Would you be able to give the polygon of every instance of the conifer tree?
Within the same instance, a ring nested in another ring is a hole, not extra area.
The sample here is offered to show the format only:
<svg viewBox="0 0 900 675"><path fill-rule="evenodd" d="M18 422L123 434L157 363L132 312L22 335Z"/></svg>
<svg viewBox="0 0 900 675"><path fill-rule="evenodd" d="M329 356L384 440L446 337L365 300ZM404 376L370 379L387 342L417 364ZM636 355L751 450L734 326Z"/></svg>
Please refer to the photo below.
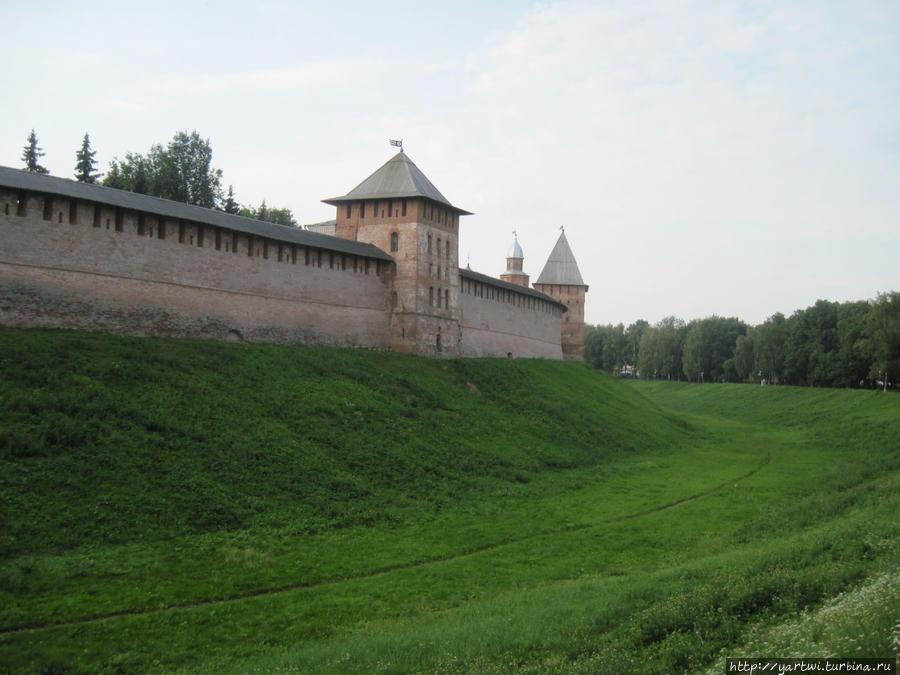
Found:
<svg viewBox="0 0 900 675"><path fill-rule="evenodd" d="M223 209L226 213L233 214L238 214L240 210L240 206L234 198L233 185L229 185L227 195L223 203Z"/></svg>
<svg viewBox="0 0 900 675"><path fill-rule="evenodd" d="M28 144L25 146L22 159L26 166L27 171L44 174L50 173L46 168L39 164L39 159L44 156L43 148L38 147L36 135L34 129L32 129L27 139Z"/></svg>
<svg viewBox="0 0 900 675"><path fill-rule="evenodd" d="M85 132L82 145L80 150L76 152L75 176L78 181L93 184L101 175L93 169L97 161L94 158L96 152L91 149L90 144L89 135Z"/></svg>

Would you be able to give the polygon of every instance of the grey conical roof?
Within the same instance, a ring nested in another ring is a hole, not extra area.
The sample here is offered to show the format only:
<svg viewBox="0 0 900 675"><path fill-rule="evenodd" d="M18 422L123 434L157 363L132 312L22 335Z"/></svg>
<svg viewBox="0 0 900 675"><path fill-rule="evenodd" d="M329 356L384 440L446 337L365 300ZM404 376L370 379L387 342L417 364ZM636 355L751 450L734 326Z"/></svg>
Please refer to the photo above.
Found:
<svg viewBox="0 0 900 675"><path fill-rule="evenodd" d="M327 204L337 205L343 202L370 199L377 199L423 197L445 205L462 215L469 215L469 212L454 206L449 202L403 151L398 153L346 195L323 200Z"/></svg>
<svg viewBox="0 0 900 675"><path fill-rule="evenodd" d="M564 232L561 232L560 236L535 284L574 285L585 285L574 257Z"/></svg>

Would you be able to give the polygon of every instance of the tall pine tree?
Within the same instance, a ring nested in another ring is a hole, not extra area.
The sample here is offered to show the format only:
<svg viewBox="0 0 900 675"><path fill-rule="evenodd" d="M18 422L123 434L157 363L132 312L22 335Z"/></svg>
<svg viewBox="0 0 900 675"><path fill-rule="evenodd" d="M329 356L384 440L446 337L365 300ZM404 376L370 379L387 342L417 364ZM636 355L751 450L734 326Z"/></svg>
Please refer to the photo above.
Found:
<svg viewBox="0 0 900 675"><path fill-rule="evenodd" d="M26 166L27 171L44 174L50 173L46 168L39 164L39 159L44 156L43 148L38 147L36 135L34 129L32 129L27 139L28 144L25 146L22 159Z"/></svg>
<svg viewBox="0 0 900 675"><path fill-rule="evenodd" d="M237 214L240 210L240 205L235 201L234 195L233 186L229 185L227 196L223 201L222 208L226 213L233 214Z"/></svg>
<svg viewBox="0 0 900 675"><path fill-rule="evenodd" d="M93 184L101 175L93 169L97 161L94 158L96 152L91 149L90 144L89 135L85 132L82 145L80 150L76 152L75 178L80 182L90 183Z"/></svg>

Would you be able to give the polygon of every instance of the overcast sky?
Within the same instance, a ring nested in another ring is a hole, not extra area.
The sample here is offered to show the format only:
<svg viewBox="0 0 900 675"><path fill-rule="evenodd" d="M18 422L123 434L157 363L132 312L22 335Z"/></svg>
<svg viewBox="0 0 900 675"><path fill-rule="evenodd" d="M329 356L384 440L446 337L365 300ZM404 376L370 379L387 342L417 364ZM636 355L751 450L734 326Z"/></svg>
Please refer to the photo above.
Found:
<svg viewBox="0 0 900 675"><path fill-rule="evenodd" d="M461 222L460 265L498 276L515 229L525 253L525 270L536 279L563 225L589 289L585 320L597 324L725 315L757 324L776 311L788 314L822 299L841 301L873 298L879 291L900 290L900 1L728 2L500 2L495 0L342 2L55 2L2 0L0 165L19 167L26 136L34 128L51 174L71 178L83 134L88 131L102 171L113 157L166 143L177 130L196 130L211 142L214 162L241 202L290 208L302 224L334 218L334 209L319 200L347 193L394 154L387 140L402 137L407 154L454 205L475 213Z"/></svg>

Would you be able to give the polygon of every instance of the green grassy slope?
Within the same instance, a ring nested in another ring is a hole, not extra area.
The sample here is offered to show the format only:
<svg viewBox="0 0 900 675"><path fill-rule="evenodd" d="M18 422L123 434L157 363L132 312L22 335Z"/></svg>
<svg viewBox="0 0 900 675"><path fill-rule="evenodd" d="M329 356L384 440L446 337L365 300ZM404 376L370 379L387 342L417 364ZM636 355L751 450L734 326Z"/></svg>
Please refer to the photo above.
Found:
<svg viewBox="0 0 900 675"><path fill-rule="evenodd" d="M159 540L172 536L288 523L298 535L365 524L414 520L474 493L518 488L547 473L595 465L614 453L632 453L677 442L684 430L639 396L614 388L614 382L576 366L530 361L431 361L394 354L322 348L286 348L158 339L122 339L96 334L0 330L0 386L4 423L0 433L5 508L15 516L0 535L0 554L58 553L76 546Z"/></svg>
<svg viewBox="0 0 900 675"><path fill-rule="evenodd" d="M517 360L434 361L381 352L116 337L85 333L2 329L0 338L0 669L25 672L233 671L238 672L500 671L532 667L540 670L669 672L704 667L725 646L739 644L750 627L776 623L897 565L899 397L831 397L806 390L763 388L625 384L575 364Z"/></svg>

